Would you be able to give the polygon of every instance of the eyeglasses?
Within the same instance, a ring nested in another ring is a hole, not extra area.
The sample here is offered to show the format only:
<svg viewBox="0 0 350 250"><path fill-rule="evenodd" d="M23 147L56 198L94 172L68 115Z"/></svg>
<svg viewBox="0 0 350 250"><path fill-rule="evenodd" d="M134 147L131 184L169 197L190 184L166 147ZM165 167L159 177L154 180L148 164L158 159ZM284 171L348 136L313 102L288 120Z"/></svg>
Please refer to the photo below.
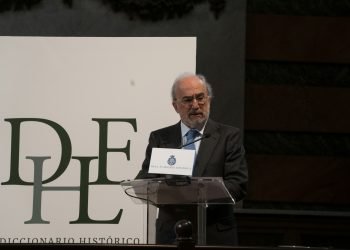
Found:
<svg viewBox="0 0 350 250"><path fill-rule="evenodd" d="M204 105L209 97L204 94L205 93L201 93L196 95L190 96L186 96L184 97L180 100L179 101L183 104L188 106L192 105L193 101L196 100L199 106L200 105Z"/></svg>

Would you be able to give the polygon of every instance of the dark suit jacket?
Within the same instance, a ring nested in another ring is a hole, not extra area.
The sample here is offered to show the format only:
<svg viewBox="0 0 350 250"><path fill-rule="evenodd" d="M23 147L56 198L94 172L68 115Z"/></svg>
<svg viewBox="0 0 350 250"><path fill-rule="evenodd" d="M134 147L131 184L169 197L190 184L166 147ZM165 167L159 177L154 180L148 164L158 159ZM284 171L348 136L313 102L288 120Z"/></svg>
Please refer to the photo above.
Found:
<svg viewBox="0 0 350 250"><path fill-rule="evenodd" d="M194 167L193 176L218 177L222 177L226 187L236 201L240 200L246 195L246 191L248 178L248 172L244 156L245 152L243 147L239 129L234 127L222 124L209 119L203 133L211 136L202 140L199 148ZM223 206L210 206L207 211L207 242L214 244L233 244L232 240L229 233L235 226L233 216L233 209ZM162 176L160 175L148 174L148 170L149 166L152 148L176 148L181 146L181 127L180 122L174 125L154 131L150 135L145 158L141 169L136 178L154 178ZM160 235L167 230L173 230L173 228L165 227L165 224L171 223L169 218L176 213L181 215L173 217L176 220L182 217L182 213L179 208L160 209L159 220L156 225ZM185 211L183 214L192 214ZM224 232L228 233L223 238Z"/></svg>

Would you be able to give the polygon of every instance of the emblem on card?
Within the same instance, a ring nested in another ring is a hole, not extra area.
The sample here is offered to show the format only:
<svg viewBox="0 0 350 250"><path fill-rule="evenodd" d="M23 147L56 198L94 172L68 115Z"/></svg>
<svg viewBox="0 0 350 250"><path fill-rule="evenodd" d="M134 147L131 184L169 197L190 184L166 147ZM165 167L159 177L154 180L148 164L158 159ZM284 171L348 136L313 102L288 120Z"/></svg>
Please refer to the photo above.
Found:
<svg viewBox="0 0 350 250"><path fill-rule="evenodd" d="M170 156L167 162L170 166L172 166L176 164L176 159L174 155L170 155Z"/></svg>

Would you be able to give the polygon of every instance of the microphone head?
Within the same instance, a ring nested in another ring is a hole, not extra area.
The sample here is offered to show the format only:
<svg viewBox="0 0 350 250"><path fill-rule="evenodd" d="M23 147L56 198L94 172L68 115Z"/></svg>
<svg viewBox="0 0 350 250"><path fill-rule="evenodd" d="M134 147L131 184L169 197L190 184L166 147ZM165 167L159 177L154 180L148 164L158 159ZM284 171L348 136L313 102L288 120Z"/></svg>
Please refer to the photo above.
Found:
<svg viewBox="0 0 350 250"><path fill-rule="evenodd" d="M204 140L204 138L208 138L212 135L209 133L204 133L202 137Z"/></svg>

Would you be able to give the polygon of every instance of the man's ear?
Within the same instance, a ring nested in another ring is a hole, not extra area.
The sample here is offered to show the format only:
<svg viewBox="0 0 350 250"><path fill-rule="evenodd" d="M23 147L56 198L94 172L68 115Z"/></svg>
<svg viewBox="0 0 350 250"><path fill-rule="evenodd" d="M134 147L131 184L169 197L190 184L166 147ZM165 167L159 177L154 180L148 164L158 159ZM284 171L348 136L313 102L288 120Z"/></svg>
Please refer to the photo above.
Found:
<svg viewBox="0 0 350 250"><path fill-rule="evenodd" d="M208 100L209 106L211 103L212 97L210 96L209 95Z"/></svg>
<svg viewBox="0 0 350 250"><path fill-rule="evenodd" d="M173 100L172 104L176 112L178 113L178 107L176 102L174 101Z"/></svg>

